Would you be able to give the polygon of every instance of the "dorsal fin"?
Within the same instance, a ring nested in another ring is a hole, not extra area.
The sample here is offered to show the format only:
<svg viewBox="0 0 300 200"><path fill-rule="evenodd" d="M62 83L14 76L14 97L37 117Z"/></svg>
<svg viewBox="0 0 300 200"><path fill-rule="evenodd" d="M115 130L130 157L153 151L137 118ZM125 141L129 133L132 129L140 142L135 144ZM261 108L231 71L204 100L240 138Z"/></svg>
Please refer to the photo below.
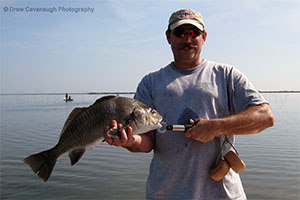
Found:
<svg viewBox="0 0 300 200"><path fill-rule="evenodd" d="M108 95L110 96L106 96L102 97L95 101L94 105L107 100L117 97L113 95Z"/></svg>
<svg viewBox="0 0 300 200"><path fill-rule="evenodd" d="M87 109L88 108L83 107L81 108L74 108L70 114L65 122L65 123L61 132L60 138L61 136L64 132L66 129L74 119Z"/></svg>

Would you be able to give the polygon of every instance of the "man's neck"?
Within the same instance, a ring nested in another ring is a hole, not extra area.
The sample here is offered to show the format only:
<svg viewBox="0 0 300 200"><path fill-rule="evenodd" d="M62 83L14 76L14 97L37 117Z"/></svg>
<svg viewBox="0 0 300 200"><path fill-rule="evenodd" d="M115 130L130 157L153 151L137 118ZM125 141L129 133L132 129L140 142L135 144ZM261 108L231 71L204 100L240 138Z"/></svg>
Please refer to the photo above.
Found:
<svg viewBox="0 0 300 200"><path fill-rule="evenodd" d="M178 61L175 60L174 63L175 67L179 69L186 70L194 68L199 65L200 65L200 63L204 60L201 58L198 60L190 62Z"/></svg>

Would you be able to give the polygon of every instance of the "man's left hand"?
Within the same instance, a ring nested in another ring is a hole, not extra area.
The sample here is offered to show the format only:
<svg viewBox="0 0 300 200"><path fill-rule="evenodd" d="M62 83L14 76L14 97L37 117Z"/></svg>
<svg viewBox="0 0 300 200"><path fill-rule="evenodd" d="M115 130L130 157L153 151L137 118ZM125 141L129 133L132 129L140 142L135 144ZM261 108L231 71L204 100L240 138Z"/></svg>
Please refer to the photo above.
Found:
<svg viewBox="0 0 300 200"><path fill-rule="evenodd" d="M189 129L185 134L186 137L189 138L196 140L200 142L205 143L212 141L215 137L220 135L220 133L218 127L218 121L214 119L207 119L199 118L197 121L196 125ZM190 120L191 123L196 123L192 120Z"/></svg>

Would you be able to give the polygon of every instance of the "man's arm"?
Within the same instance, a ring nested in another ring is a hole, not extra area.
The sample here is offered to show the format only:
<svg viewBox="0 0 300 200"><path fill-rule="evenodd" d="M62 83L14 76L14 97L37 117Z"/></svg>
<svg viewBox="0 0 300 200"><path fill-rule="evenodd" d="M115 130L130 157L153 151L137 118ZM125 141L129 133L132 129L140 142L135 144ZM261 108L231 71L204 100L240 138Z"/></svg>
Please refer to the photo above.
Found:
<svg viewBox="0 0 300 200"><path fill-rule="evenodd" d="M153 131L148 132L143 134L135 135L132 134L132 129L129 125L124 129L122 129L122 124L118 124L114 119L112 122L112 127L116 127L120 130L121 130L121 137L119 138L115 138L109 137L106 133L105 138L105 141L109 144L114 146L123 147L127 149L132 152L149 152L154 148L155 142L155 132ZM107 126L106 128L106 132L111 128L111 127Z"/></svg>
<svg viewBox="0 0 300 200"><path fill-rule="evenodd" d="M217 136L222 134L226 135L230 134L235 135L254 134L274 125L274 118L270 106L267 104L260 104L262 105L254 106L237 114L229 116L224 118L210 119L209 120L200 118L198 123L192 128L188 130L185 134L186 137L191 138L204 143L213 140Z"/></svg>

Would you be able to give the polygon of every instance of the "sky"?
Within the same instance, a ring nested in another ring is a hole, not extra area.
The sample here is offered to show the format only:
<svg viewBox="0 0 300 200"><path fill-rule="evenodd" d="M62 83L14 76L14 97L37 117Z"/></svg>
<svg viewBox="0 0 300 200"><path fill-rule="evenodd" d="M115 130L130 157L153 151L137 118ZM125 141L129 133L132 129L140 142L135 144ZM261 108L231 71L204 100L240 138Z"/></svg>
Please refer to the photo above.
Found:
<svg viewBox="0 0 300 200"><path fill-rule="evenodd" d="M208 35L200 57L218 62L232 65L244 73L258 90L300 90L300 0L294 0L165 0L158 1L146 0L29 0L0 0L1 38L0 61L1 69L1 93L64 92L114 92L135 91L138 84L142 77L152 71L158 70L173 61L173 56L169 45L166 40L165 35L169 17L173 11L183 8L192 8L202 13ZM45 10L36 11L38 7ZM83 8L77 12L76 8Z"/></svg>

